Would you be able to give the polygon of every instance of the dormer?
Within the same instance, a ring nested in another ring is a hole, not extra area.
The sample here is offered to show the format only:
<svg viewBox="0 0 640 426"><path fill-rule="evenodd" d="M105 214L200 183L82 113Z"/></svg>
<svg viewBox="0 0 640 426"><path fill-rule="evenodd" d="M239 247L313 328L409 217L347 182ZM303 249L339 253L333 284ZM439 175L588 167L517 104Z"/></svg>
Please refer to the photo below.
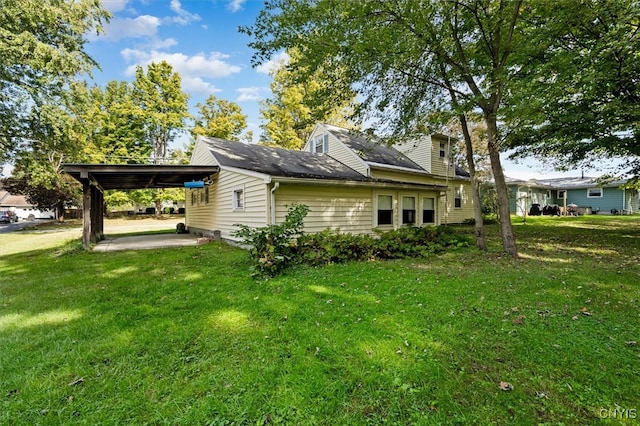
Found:
<svg viewBox="0 0 640 426"><path fill-rule="evenodd" d="M432 158L433 154L432 149L432 140L430 135L426 135L419 138L406 141L394 144L394 148L395 148L417 164L426 171L430 173L432 172Z"/></svg>

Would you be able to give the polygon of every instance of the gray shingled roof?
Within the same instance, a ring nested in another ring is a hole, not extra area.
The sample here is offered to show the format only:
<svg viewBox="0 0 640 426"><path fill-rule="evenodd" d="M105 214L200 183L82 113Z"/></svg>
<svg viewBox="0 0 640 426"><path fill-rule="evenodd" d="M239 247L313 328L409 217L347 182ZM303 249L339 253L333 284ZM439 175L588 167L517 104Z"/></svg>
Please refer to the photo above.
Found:
<svg viewBox="0 0 640 426"><path fill-rule="evenodd" d="M202 140L207 143L213 155L221 166L238 168L280 177L310 178L317 179L332 179L362 181L371 181L371 180L327 155L265 146L238 142L234 142L216 138L203 137Z"/></svg>
<svg viewBox="0 0 640 426"><path fill-rule="evenodd" d="M564 177L541 179L533 179L527 180L515 179L506 177L505 179L507 184L512 184L527 185L531 187L537 187L555 189L553 188L566 189L574 189L591 188L596 186L603 187L616 187L625 183L625 181L621 180L603 183L598 183L598 178L592 177Z"/></svg>
<svg viewBox="0 0 640 426"><path fill-rule="evenodd" d="M340 127L324 124L327 129L342 142L366 162L390 165L398 167L402 167L419 171L425 171L420 166L399 151L379 140L370 139L363 135Z"/></svg>
<svg viewBox="0 0 640 426"><path fill-rule="evenodd" d="M396 166L425 172L425 170L412 160L393 147L388 145L381 141L368 138L361 134L336 126L327 124L323 124L331 133L353 151L366 162ZM462 177L470 177L469 173L460 167L455 166L455 175Z"/></svg>

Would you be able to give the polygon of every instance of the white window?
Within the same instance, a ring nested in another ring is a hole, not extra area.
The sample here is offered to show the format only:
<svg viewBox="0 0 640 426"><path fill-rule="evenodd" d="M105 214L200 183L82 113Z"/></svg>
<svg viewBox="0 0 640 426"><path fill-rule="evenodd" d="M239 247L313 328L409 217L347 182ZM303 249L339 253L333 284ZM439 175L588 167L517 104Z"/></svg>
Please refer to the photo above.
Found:
<svg viewBox="0 0 640 426"><path fill-rule="evenodd" d="M416 197L412 196L402 196L402 225L415 225L416 221Z"/></svg>
<svg viewBox="0 0 640 426"><path fill-rule="evenodd" d="M564 199L566 194L566 191L564 190L557 190L557 199Z"/></svg>
<svg viewBox="0 0 640 426"><path fill-rule="evenodd" d="M244 187L239 187L233 190L233 209L236 210L244 210L245 206L245 200Z"/></svg>
<svg viewBox="0 0 640 426"><path fill-rule="evenodd" d="M329 138L327 134L317 136L311 141L310 146L310 151L316 153L328 153L328 144Z"/></svg>
<svg viewBox="0 0 640 426"><path fill-rule="evenodd" d="M590 198L599 198L603 197L603 189L601 188L591 188L587 189L587 197Z"/></svg>
<svg viewBox="0 0 640 426"><path fill-rule="evenodd" d="M380 226L389 225L393 225L393 195L377 195L377 225Z"/></svg>
<svg viewBox="0 0 640 426"><path fill-rule="evenodd" d="M455 192L454 201L454 207L457 208L461 208L462 206L462 192L460 188L456 188Z"/></svg>
<svg viewBox="0 0 640 426"><path fill-rule="evenodd" d="M422 200L422 224L435 224L435 199L431 197L424 197Z"/></svg>
<svg viewBox="0 0 640 426"><path fill-rule="evenodd" d="M439 152L439 156L442 158L446 157L446 145L444 142L440 142L439 147L440 147Z"/></svg>

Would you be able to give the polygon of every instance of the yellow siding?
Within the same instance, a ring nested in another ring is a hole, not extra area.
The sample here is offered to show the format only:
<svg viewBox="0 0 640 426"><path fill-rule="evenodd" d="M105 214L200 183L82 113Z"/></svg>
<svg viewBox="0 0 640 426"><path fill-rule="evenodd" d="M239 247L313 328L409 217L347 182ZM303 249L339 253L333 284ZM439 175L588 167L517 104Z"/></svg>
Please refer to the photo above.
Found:
<svg viewBox="0 0 640 426"><path fill-rule="evenodd" d="M441 222L442 224L451 223L461 223L474 217L472 198L471 186L470 182L457 180L457 181L450 182L449 187L451 188L446 195L441 198L442 205L445 206L445 198L446 200L446 207L442 210ZM454 203L456 187L460 190L462 205L460 208L455 207Z"/></svg>
<svg viewBox="0 0 640 426"><path fill-rule="evenodd" d="M222 238L231 238L231 233L238 229L234 224L241 223L253 227L259 227L267 225L267 184L260 178L226 170L221 170L209 187L209 203L204 202L204 189L187 190L186 199L186 224L189 229L196 232L209 233L215 230L220 230ZM233 197L234 189L244 188L244 209L233 209ZM191 192L196 192L196 203L192 205Z"/></svg>
<svg viewBox="0 0 640 426"><path fill-rule="evenodd" d="M436 138L432 138L432 152L431 156L432 160L431 167L431 173L443 177L447 175L451 177L454 175L454 171L450 163L447 167L446 158L440 157L440 143L445 143L445 148L446 156L448 156L448 152L450 148L448 141L445 139Z"/></svg>
<svg viewBox="0 0 640 426"><path fill-rule="evenodd" d="M393 146L395 148L428 172L431 172L432 164L432 145L430 137L425 137L418 140L410 140Z"/></svg>
<svg viewBox="0 0 640 426"><path fill-rule="evenodd" d="M383 169L374 168L371 172L373 178L379 179L392 180L398 182L408 183L431 184L445 185L445 180L437 177L423 174L419 174Z"/></svg>
<svg viewBox="0 0 640 426"><path fill-rule="evenodd" d="M368 233L372 232L371 188L332 187L316 186L290 185L281 184L275 195L276 203L276 223L282 223L288 211L288 207L295 203L306 205L311 209L304 221L305 225L305 232L313 233L322 231L328 228L337 229L345 233Z"/></svg>

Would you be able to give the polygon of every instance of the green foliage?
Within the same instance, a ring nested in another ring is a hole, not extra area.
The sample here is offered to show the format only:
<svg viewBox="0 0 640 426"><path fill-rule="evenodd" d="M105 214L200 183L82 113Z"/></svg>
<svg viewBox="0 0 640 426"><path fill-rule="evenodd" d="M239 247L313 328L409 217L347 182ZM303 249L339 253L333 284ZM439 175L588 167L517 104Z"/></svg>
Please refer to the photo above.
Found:
<svg viewBox="0 0 640 426"><path fill-rule="evenodd" d="M175 72L169 63L164 61L149 64L146 71L140 66L137 67L133 84L133 99L142 116L145 138L152 149L152 160L156 165L166 162L169 157L168 146L185 127L185 121L189 116L187 104L189 96L181 90L181 79L179 74Z"/></svg>
<svg viewBox="0 0 640 426"><path fill-rule="evenodd" d="M509 142L517 147L519 156L535 154L563 168L576 168L583 164L589 166L607 157L622 159L619 175L627 171L640 176L640 63L637 56L640 49L640 4L634 0L598 1L563 1L541 2L526 8L526 20L534 24L523 36L522 45L527 48L526 55L517 55L517 67L519 71L509 94L511 107L505 121L509 128Z"/></svg>
<svg viewBox="0 0 640 426"><path fill-rule="evenodd" d="M102 25L111 16L96 0L58 1L24 0L1 0L0 8L0 130L0 160L4 160L14 147L33 139L28 116L39 115L40 105L64 98L70 80L80 73L89 72L96 64L84 50L87 34L102 31Z"/></svg>
<svg viewBox="0 0 640 426"><path fill-rule="evenodd" d="M301 149L317 123L321 122L348 127L353 127L346 119L352 112L350 107L355 101L355 93L346 85L336 89L336 85L344 78L336 78L341 71L339 67L332 69L333 74L330 79L326 73L320 72L308 74L306 68L300 60L300 54L296 48L288 49L289 57L287 61L282 61L272 73L271 89L273 94L273 98L262 101L260 107L260 114L266 122L262 127L264 131L261 142L291 149Z"/></svg>
<svg viewBox="0 0 640 426"><path fill-rule="evenodd" d="M290 208L283 223L259 228L252 228L246 225L236 224L240 229L233 235L242 238L242 243L250 246L250 251L255 277L267 278L276 276L289 266L296 264L305 264L315 266L354 261L366 261L380 259L394 259L423 257L452 248L468 247L470 243L469 237L455 232L449 227L403 227L395 231L379 232L379 236L346 234L328 229L314 234L304 234L303 229L304 225L303 221L309 210L306 205L295 205Z"/></svg>
<svg viewBox="0 0 640 426"><path fill-rule="evenodd" d="M295 204L289 208L285 219L282 223L259 228L252 228L246 225L240 224L234 225L240 228L233 235L242 238L243 243L251 246L250 252L254 267L254 276L265 278L277 275L292 262L293 249L295 245L293 240L303 234L304 225L303 221L309 210L307 205Z"/></svg>
<svg viewBox="0 0 640 426"><path fill-rule="evenodd" d="M229 140L239 141L243 130L247 128L246 116L242 112L240 106L235 103L221 99L217 99L213 94L207 99L205 104L197 104L198 109L198 114L195 118L195 123L191 133L194 138L201 135Z"/></svg>

